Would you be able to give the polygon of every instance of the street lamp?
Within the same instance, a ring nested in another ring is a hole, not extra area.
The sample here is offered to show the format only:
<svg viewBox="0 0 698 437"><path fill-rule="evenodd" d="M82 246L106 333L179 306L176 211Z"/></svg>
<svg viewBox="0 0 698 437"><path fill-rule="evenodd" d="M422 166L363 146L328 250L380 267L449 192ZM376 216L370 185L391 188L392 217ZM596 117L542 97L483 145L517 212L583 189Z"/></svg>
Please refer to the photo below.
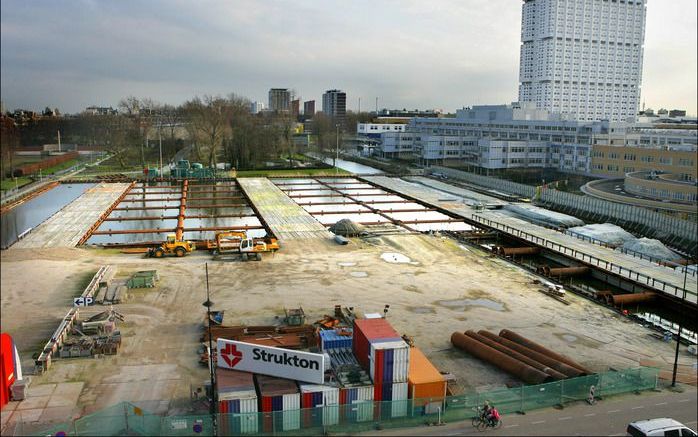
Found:
<svg viewBox="0 0 698 437"><path fill-rule="evenodd" d="M206 291L207 299L203 304L207 310L207 325L209 341L209 368L211 388L210 408L209 410L211 415L212 427L213 431L212 435L216 435L216 406L215 402L216 398L216 388L214 378L214 371L212 338L211 325L211 308L214 304L210 299L210 295L208 273L208 263L205 264L206 278Z"/></svg>
<svg viewBox="0 0 698 437"><path fill-rule="evenodd" d="M680 337L682 332L683 318L683 305L685 305L686 292L686 288L688 269L688 264L684 268L684 272L683 293L681 309L681 316L679 320L679 327L677 337L674 362L672 376L672 381L671 386L674 387L676 386L676 382L678 362L678 358L680 342Z"/></svg>
<svg viewBox="0 0 698 437"><path fill-rule="evenodd" d="M334 166L336 170L337 172L338 170L336 166L336 162L339 158L339 124L336 124L336 154L334 162Z"/></svg>

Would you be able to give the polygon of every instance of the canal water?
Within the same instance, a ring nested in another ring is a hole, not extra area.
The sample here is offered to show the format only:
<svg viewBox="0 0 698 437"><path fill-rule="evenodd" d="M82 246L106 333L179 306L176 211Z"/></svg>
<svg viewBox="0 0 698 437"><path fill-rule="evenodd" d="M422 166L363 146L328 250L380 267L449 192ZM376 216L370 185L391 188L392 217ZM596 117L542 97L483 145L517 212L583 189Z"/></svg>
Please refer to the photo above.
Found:
<svg viewBox="0 0 698 437"><path fill-rule="evenodd" d="M0 246L5 249L13 244L17 241L18 236L29 230L34 228L50 217L66 205L74 200L95 184L62 184L14 208L0 217L1 227Z"/></svg>

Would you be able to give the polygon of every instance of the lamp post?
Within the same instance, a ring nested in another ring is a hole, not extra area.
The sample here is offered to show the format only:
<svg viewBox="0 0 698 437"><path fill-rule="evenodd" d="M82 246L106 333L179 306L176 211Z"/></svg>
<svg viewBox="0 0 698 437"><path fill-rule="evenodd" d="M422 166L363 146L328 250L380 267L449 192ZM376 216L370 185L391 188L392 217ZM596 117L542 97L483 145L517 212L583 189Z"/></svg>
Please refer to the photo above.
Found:
<svg viewBox="0 0 698 437"><path fill-rule="evenodd" d="M674 362L672 376L672 381L671 386L674 387L676 386L676 382L678 362L678 358L680 342L680 337L682 332L683 318L683 304L685 304L686 290L687 277L688 271L688 266L684 266L684 274L683 291L681 312L681 316L679 320L679 328L678 332L677 337Z"/></svg>
<svg viewBox="0 0 698 437"><path fill-rule="evenodd" d="M206 278L206 289L207 299L203 304L207 310L207 325L209 341L209 368L211 388L210 410L212 425L212 435L217 435L216 430L217 426L216 421L216 406L215 402L216 398L216 390L213 369L214 369L213 356L212 336L211 329L211 307L213 303L210 299L210 295L208 273L208 263L205 264Z"/></svg>
<svg viewBox="0 0 698 437"><path fill-rule="evenodd" d="M337 172L336 162L339 158L338 159L339 153L339 124L336 124L336 153L334 163L333 165Z"/></svg>

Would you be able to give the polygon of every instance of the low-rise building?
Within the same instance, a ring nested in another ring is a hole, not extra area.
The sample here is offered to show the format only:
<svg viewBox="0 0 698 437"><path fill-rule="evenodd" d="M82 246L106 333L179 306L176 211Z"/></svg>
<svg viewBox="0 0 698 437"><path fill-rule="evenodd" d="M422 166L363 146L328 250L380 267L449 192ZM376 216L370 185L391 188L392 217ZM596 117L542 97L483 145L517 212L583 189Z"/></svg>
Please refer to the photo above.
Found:
<svg viewBox="0 0 698 437"><path fill-rule="evenodd" d="M676 174L685 179L695 176L695 165L692 173L686 170L692 161L689 155L696 153L696 129L662 129L653 124L600 121L595 122L571 120L560 115L536 108L535 104L525 103L507 105L486 105L458 110L455 117L417 117L410 120L401 132L385 132L381 134L381 154L389 158L399 152L403 159L411 153L414 160L426 165L474 166L478 168L490 170L521 168L526 169L548 168L568 173L606 177L623 177L626 173L641 170L660 170ZM645 153L636 152L634 162L644 162L645 166L625 164L623 156L634 156L630 151L621 150L622 146ZM667 167L654 167L653 164L667 164ZM658 155L667 154L672 155L662 158Z"/></svg>

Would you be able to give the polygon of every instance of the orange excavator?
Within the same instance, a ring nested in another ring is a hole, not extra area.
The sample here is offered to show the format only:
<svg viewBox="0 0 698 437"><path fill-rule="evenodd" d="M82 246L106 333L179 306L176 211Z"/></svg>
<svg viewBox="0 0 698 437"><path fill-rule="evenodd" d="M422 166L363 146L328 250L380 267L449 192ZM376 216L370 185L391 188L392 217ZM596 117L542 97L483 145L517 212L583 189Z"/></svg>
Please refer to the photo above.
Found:
<svg viewBox="0 0 698 437"><path fill-rule="evenodd" d="M261 261L263 252L274 252L280 248L279 244L277 239L271 237L263 238L249 238L246 232L242 231L231 231L217 232L215 242L208 247L213 251L214 257L218 257L232 254L237 255L241 255L243 261L250 259Z"/></svg>

